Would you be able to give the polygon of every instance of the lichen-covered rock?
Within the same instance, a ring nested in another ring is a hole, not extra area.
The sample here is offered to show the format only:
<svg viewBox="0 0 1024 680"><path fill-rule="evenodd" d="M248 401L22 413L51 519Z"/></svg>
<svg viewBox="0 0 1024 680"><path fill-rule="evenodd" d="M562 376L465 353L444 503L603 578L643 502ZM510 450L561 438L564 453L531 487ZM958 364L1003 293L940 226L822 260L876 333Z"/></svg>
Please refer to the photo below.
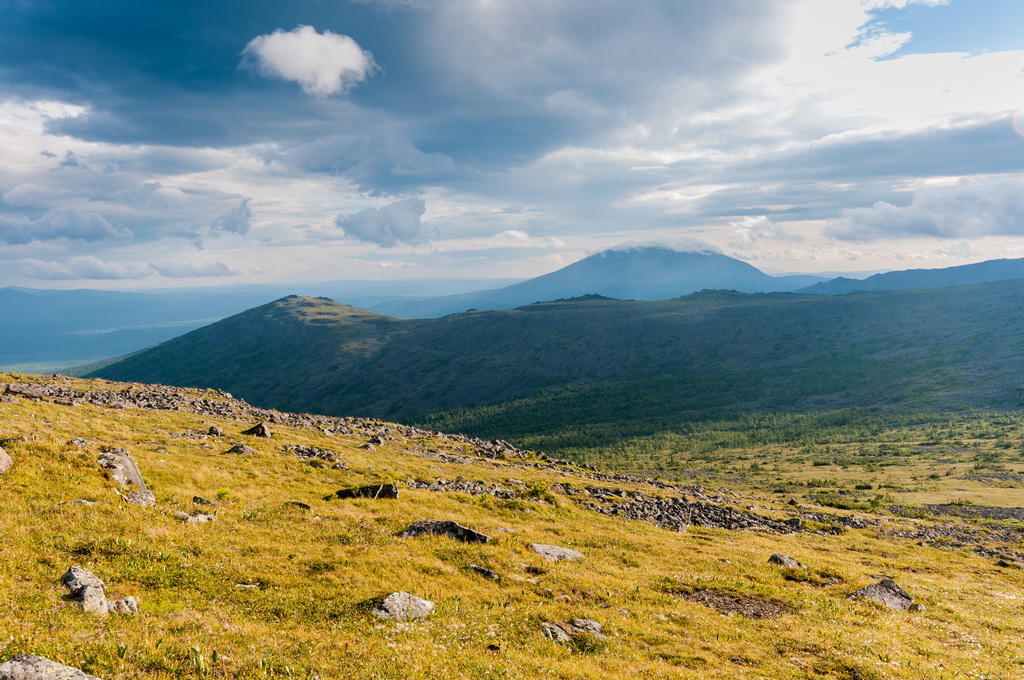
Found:
<svg viewBox="0 0 1024 680"><path fill-rule="evenodd" d="M134 597L130 596L125 596L112 601L107 601L107 609L108 613L113 613L138 614L138 606Z"/></svg>
<svg viewBox="0 0 1024 680"><path fill-rule="evenodd" d="M868 599L895 610L906 611L911 608L914 603L913 598L891 579L883 579L878 582L855 591L851 597Z"/></svg>
<svg viewBox="0 0 1024 680"><path fill-rule="evenodd" d="M84 586L94 586L102 589L104 585L103 581L97 577L89 569L76 565L71 567L61 576L61 583L70 590L74 591Z"/></svg>
<svg viewBox="0 0 1024 680"><path fill-rule="evenodd" d="M79 669L61 664L39 656L24 654L18 654L0 664L0 680L101 680L95 676L89 675Z"/></svg>
<svg viewBox="0 0 1024 680"><path fill-rule="evenodd" d="M583 554L575 550L554 545L530 543L528 547L531 551L539 555L544 559L550 562L565 561L578 561L584 558Z"/></svg>
<svg viewBox="0 0 1024 680"><path fill-rule="evenodd" d="M387 618L397 621L425 618L432 612L435 606L433 602L417 597L405 592L395 592L386 596L380 605L372 610L373 614L381 618Z"/></svg>
<svg viewBox="0 0 1024 680"><path fill-rule="evenodd" d="M247 455L257 455L258 451L253 448L243 444L237 444L228 450L224 453L230 454Z"/></svg>
<svg viewBox="0 0 1024 680"><path fill-rule="evenodd" d="M13 465L13 461L3 448L0 448L0 474L3 474L10 470Z"/></svg>
<svg viewBox="0 0 1024 680"><path fill-rule="evenodd" d="M141 491L146 491L147 487L136 464L124 448L116 448L102 453L98 458L99 464L109 473L111 477L120 487L125 488L132 486Z"/></svg>
<svg viewBox="0 0 1024 680"><path fill-rule="evenodd" d="M585 618L575 618L559 623L543 623L543 634L556 642L562 643L569 642L575 635L589 635L602 640L607 639L602 630L602 625L593 619Z"/></svg>
<svg viewBox="0 0 1024 680"><path fill-rule="evenodd" d="M463 526L453 521L422 520L412 523L400 536L404 538L408 538L426 535L435 535L444 536L461 542L472 543L487 543L492 540L489 536Z"/></svg>
<svg viewBox="0 0 1024 680"><path fill-rule="evenodd" d="M129 504L144 507L154 506L156 502L155 495L150 491L132 491L125 495Z"/></svg>
<svg viewBox="0 0 1024 680"><path fill-rule="evenodd" d="M272 437L272 434L266 422L261 422L249 429L244 431L243 434L259 437L268 438Z"/></svg>

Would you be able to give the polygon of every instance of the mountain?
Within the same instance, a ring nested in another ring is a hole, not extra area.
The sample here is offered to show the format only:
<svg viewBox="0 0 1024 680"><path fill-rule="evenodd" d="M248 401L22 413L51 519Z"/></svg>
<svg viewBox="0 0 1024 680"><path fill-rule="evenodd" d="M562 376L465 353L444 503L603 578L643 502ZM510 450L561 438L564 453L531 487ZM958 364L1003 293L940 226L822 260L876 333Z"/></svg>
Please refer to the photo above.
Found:
<svg viewBox="0 0 1024 680"><path fill-rule="evenodd" d="M409 298L413 293L439 295L476 289L483 285L506 284L513 280L452 279L448 280L363 281L345 280L291 284L284 288L277 284L134 292L87 290L43 290L13 287L0 289L0 312L5 320L0 348L0 366L30 372L49 372L138 351L196 328L297 291L309 295L329 295L367 306L394 299Z"/></svg>
<svg viewBox="0 0 1024 680"><path fill-rule="evenodd" d="M327 300L293 297L276 301L197 330L97 371L95 377L224 389L261 406L320 413L396 418L485 436L544 443L545 450L608 444L665 431L679 431L689 423L718 418L732 410L789 413L861 407L948 409L1020 407L1024 361L1024 280L955 288L869 292L853 296L704 292L669 301L572 300L535 304L509 310L468 312L437 319L395 319Z"/></svg>
<svg viewBox="0 0 1024 680"><path fill-rule="evenodd" d="M839 277L828 281L820 282L796 291L802 293L825 295L839 295L862 291L899 290L904 289L958 286L1018 279L1024 278L1024 259L999 259L984 262L938 269L914 269L876 274L861 280Z"/></svg>
<svg viewBox="0 0 1024 680"><path fill-rule="evenodd" d="M705 289L727 289L742 292L780 292L805 287L824 278L808 275L772 277L744 262L709 250L685 252L654 246L640 246L603 251L548 274L502 288L424 300L394 301L373 306L371 311L403 318L432 318L473 309L493 310L511 308L531 303L596 294L616 299L667 300Z"/></svg>

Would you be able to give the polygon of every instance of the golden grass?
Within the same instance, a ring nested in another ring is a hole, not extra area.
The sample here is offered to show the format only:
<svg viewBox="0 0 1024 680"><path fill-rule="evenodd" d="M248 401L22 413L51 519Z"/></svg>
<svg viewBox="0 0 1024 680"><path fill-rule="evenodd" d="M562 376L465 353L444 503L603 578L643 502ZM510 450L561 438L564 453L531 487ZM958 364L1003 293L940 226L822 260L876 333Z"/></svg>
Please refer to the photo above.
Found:
<svg viewBox="0 0 1024 680"><path fill-rule="evenodd" d="M586 511L560 495L552 503L403 490L398 501L323 501L325 495L349 485L458 476L507 485L510 477L530 484L564 482L661 493L651 486L586 480L573 473L481 460L465 465L441 463L420 453L424 443L401 439L370 451L359 448L366 437L325 435L318 430L275 426L272 440L241 436L251 422L202 417L186 413L70 407L24 401L0 405L0 438L27 436L6 446L16 466L0 479L0 594L0 659L19 652L41 654L106 678L680 678L895 678L1016 677L1024 673L1022 598L1024 574L961 550L939 550L888 536L888 529L922 522L886 517L887 525L830 536L803 534L785 536L696 528L682 534ZM72 564L84 565L106 581L109 594L133 595L141 601L141 616L88 617L68 603L58 577ZM154 509L123 504L95 462L101 444L128 448L159 501ZM730 616L677 595L678 586L781 601L794 611L771 620ZM542 622L590 617L603 624L609 643L576 651L542 637ZM435 601L436 611L425 621L396 624L369 615L371 602L398 589ZM894 612L847 596L882 575L892 576L927 609L919 613ZM465 545L438 536L404 540L396 534L417 519L452 519L496 538L488 545ZM284 452L285 444L313 445L341 453L349 470L315 469ZM750 483L737 503L784 517L788 498ZM525 548L532 541L573 547L587 555L583 562L548 564ZM195 512L192 495L213 499L223 496L214 524L184 525L173 512ZM766 561L778 551L831 578L794 579ZM781 460L793 480L821 477L823 469ZM224 438L192 439L178 435L205 430L212 423L224 428ZM221 453L240 440L260 451L252 458ZM845 484L865 477L866 471L833 469L831 477ZM909 485L916 471L884 468L880 474ZM465 567L480 564L500 574L499 581L486 580ZM67 444L75 436L91 441L85 450ZM309 503L311 513L287 504L288 500ZM998 492L978 488L976 498L989 498ZM950 490L914 492L926 499ZM95 501L94 507L72 504L80 498Z"/></svg>

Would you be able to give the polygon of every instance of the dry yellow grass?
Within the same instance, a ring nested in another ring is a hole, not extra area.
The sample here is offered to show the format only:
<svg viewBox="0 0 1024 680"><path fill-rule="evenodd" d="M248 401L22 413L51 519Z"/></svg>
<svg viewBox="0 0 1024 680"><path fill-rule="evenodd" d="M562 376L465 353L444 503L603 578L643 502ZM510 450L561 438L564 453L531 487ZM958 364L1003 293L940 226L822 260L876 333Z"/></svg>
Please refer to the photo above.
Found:
<svg viewBox="0 0 1024 680"><path fill-rule="evenodd" d="M322 500L340 487L389 481L461 477L506 485L511 477L532 485L562 482L665 493L645 484L588 480L579 473L479 459L467 464L440 463L422 450L453 445L399 438L371 451L359 448L367 437L328 435L316 429L274 426L274 439L257 439L239 434L252 423L172 411L120 410L24 401L0 405L0 438L24 437L5 446L16 465L0 479L0 595L0 660L18 652L40 654L106 678L677 678L890 678L1017 677L1024 673L1023 574L963 550L939 550L888 534L928 522L887 517L883 525L834 535L780 535L698 528L681 533L591 512L556 494L545 500L508 500L403 489L398 500ZM133 595L142 603L140 616L89 617L69 604L58 578L72 564L84 565L106 581L109 594ZM158 500L155 508L125 505L95 461L103 445L128 448ZM686 588L782 601L792 612L764 620L726 614L680 596ZM369 615L370 602L398 589L435 601L435 612L424 621L396 624ZM847 596L883 575L892 576L927 609L919 613L893 612ZM398 532L418 519L451 519L496 538L488 545L466 545L441 537L400 539ZM586 616L602 623L608 644L562 646L542 637L542 622ZM339 452L349 469L313 468L283 450L286 444L311 445ZM736 503L766 515L785 516L789 496L747 487ZM525 548L530 542L561 544L586 554L582 562L548 564ZM214 523L185 526L173 512L195 512L192 495L213 499L221 498ZM785 553L809 566L807 579L766 563L772 553ZM260 452L251 457L222 454L234 441L243 441ZM224 438L193 439L179 435L204 431L212 424L225 429ZM501 576L492 582L465 568L470 564L484 565ZM67 443L77 436L90 441L84 449ZM287 501L309 503L307 513Z"/></svg>

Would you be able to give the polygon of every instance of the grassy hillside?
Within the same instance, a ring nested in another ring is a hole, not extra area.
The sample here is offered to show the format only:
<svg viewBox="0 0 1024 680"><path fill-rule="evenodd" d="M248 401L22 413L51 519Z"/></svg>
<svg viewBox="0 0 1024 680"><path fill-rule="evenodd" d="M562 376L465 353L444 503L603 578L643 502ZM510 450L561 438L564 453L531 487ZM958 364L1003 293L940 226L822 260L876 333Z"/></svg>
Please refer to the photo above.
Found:
<svg viewBox="0 0 1024 680"><path fill-rule="evenodd" d="M516 441L552 452L598 451L636 439L692 433L703 428L747 429L739 420L821 413L832 419L848 419L851 407L861 423L865 412L890 424L907 413L943 414L968 408L1005 409L1020 405L1024 358L1024 282L1014 281L957 288L877 292L835 297L707 292L665 302L584 300L537 304L510 310L458 314L434 320L398 320L321 299L287 298L219 322L95 372L103 377L225 389L264 407L389 418Z"/></svg>
<svg viewBox="0 0 1024 680"><path fill-rule="evenodd" d="M784 476L792 492L781 496L760 488L750 459L731 471L737 483L729 490L658 483L561 466L533 457L484 458L466 441L375 421L302 417L251 408L220 393L0 374L0 392L8 381L49 389L40 401L8 396L0 405L0 437L14 464L0 479L0 530L5 538L0 568L0 661L20 652L46 656L105 678L708 678L897 678L1016 677L1022 666L1019 592L1024 585L1019 519L910 519L885 511L888 501L854 514L815 503L823 487L809 476L821 469L795 455L766 449L756 453L772 485ZM1013 451L967 439L961 452L919 449L928 442L906 441L912 452L881 473L886 480L921 478L934 498L953 498L964 486L1020 506L1020 458L1018 437ZM683 533L589 509L598 506L626 509L638 494L650 501L684 496L741 516L804 521L796 533L691 526ZM140 615L89 616L67 601L59 576L71 565L85 566L106 582L107 593L137 597ZM115 446L131 452L157 501L155 507L128 506L96 462L100 451ZM402 590L434 601L436 610L422 621L399 623L377 619L368 612L386 593ZM891 576L926 609L900 613L849 595L883 575ZM399 538L401 530L420 519L451 519L495 538L484 546L439 537ZM608 640L582 636L562 645L543 637L543 624L578 617L598 620ZM402 485L398 500L323 500L336 489L385 481ZM411 487L458 477L513 491L511 498ZM580 562L547 563L525 547L533 542L561 545L585 553ZM1013 453L1000 478L957 479L999 450ZM848 462L831 482L833 493L875 475L866 460ZM312 467L287 449L296 444L334 451L342 466ZM789 554L807 567L782 568L767 563L773 553ZM263 418L274 435L267 440L240 434ZM185 524L180 514L215 513L212 523ZM234 442L255 448L254 455L224 454ZM468 568L472 563L497 573L491 580ZM195 495L216 501L218 506L195 506ZM936 464L953 475L925 476ZM900 515L921 512L902 504ZM945 507L971 510L965 501Z"/></svg>

